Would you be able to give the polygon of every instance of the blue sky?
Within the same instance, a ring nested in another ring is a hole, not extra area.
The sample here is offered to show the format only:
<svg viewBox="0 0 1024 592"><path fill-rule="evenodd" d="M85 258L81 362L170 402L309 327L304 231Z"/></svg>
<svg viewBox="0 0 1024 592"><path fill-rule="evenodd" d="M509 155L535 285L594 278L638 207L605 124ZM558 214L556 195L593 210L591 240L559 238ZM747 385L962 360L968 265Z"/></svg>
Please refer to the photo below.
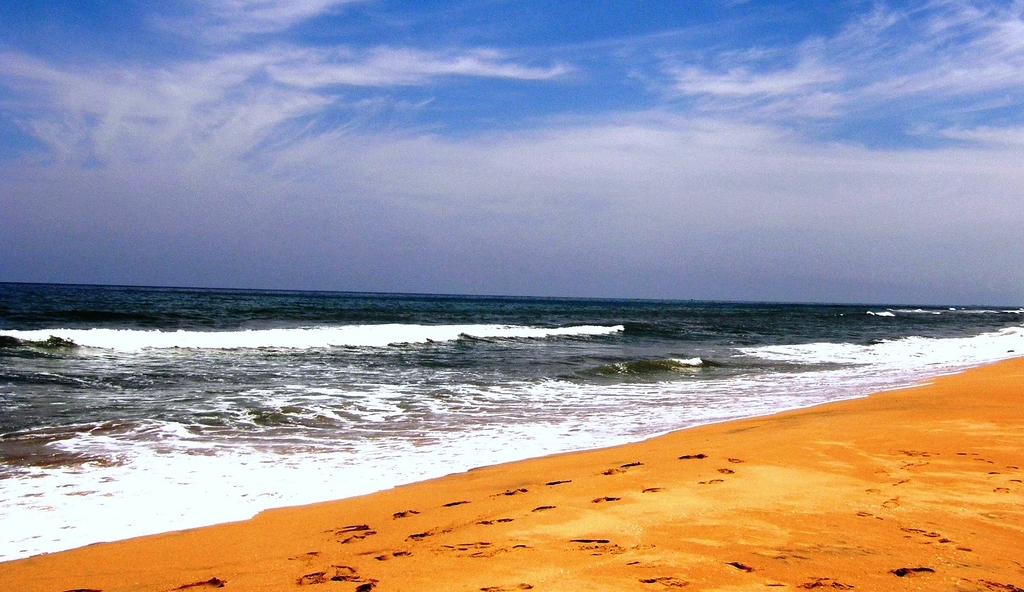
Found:
<svg viewBox="0 0 1024 592"><path fill-rule="evenodd" d="M0 7L0 280L528 295L1024 305L1024 3L953 0L926 2L767 2L727 0L643 2L304 0L10 1Z"/></svg>

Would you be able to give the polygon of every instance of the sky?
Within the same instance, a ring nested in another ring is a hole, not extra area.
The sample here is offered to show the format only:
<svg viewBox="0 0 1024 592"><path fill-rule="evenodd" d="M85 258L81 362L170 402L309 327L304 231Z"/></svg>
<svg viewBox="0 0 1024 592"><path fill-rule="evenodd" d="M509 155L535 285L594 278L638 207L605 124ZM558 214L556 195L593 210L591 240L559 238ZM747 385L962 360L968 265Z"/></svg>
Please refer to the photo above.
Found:
<svg viewBox="0 0 1024 592"><path fill-rule="evenodd" d="M1022 1L944 0L914 2L705 0L436 0L6 0L0 4L0 281L550 296L1017 306L1024 304L1024 7Z"/></svg>

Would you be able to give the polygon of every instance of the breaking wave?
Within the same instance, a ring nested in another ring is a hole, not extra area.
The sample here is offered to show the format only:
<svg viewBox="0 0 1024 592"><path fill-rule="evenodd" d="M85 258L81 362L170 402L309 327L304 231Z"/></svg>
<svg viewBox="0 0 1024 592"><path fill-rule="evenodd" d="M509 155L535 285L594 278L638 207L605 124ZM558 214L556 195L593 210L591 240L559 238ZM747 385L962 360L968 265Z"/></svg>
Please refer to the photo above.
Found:
<svg viewBox="0 0 1024 592"><path fill-rule="evenodd" d="M593 369L594 373L607 376L629 375L644 376L680 372L690 372L695 371L708 364L698 356L694 358L682 359L675 358L648 360L632 360L599 366Z"/></svg>
<svg viewBox="0 0 1024 592"><path fill-rule="evenodd" d="M1010 327L1005 329L971 337L945 338L908 337L881 341L867 345L848 343L813 343L794 345L775 345L740 349L744 354L765 360L802 364L834 363L856 365L874 365L878 367L923 368L963 368L971 365L987 363L1006 358L1024 351L1024 327Z"/></svg>
<svg viewBox="0 0 1024 592"><path fill-rule="evenodd" d="M221 331L170 331L98 328L88 329L53 329L0 332L0 347L35 345L43 347L69 347L78 346L119 351L136 351L148 349L238 349L261 348L299 349L338 347L385 347L395 345L445 342L468 338L483 339L536 339L610 335L624 330L623 325L607 326L584 325L555 328L499 325L439 325L379 324L373 325Z"/></svg>

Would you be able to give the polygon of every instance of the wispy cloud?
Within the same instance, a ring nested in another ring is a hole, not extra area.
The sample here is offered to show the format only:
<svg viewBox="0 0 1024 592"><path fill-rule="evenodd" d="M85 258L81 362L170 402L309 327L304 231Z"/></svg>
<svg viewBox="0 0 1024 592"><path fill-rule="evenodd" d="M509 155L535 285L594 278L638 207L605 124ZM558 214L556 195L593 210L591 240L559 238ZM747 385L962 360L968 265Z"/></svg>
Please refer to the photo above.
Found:
<svg viewBox="0 0 1024 592"><path fill-rule="evenodd" d="M339 10L343 5L369 1L365 0L213 0L206 2L195 1L193 13L187 17L154 17L153 21L159 27L189 36L198 36L217 43L234 42L246 36L279 32L311 19Z"/></svg>
<svg viewBox="0 0 1024 592"><path fill-rule="evenodd" d="M844 99L837 90L844 77L839 68L824 66L811 59L802 61L792 68L757 71L745 66L736 66L725 72L715 72L698 67L670 68L669 72L674 76L674 89L679 95L699 97L702 101L699 105L708 111L742 109L752 113L807 117L830 117L836 114Z"/></svg>
<svg viewBox="0 0 1024 592"><path fill-rule="evenodd" d="M972 129L954 128L944 129L939 132L942 137L998 148L1015 147L1024 147L1024 126L1002 127L981 126Z"/></svg>
<svg viewBox="0 0 1024 592"><path fill-rule="evenodd" d="M431 52L405 48L378 48L363 52L337 48L328 50L277 46L268 50L225 54L213 59L154 68L142 66L58 66L22 53L6 53L0 61L0 76L8 87L21 91L20 124L62 161L119 161L140 154L140 145L219 160L246 154L267 141L279 146L301 130L301 120L322 116L334 122L320 132L345 125L346 118L356 119L367 101L344 101L338 91L339 86L378 88L427 84L438 78L456 76L548 81L570 71L566 66L533 67L519 64L496 50L478 49Z"/></svg>
<svg viewBox="0 0 1024 592"><path fill-rule="evenodd" d="M474 49L466 51L426 51L408 48L381 47L359 52L342 48L327 50L294 50L283 53L281 60L267 67L269 74L279 82L298 87L313 88L336 85L367 86L420 85L439 77L455 76L529 80L551 80L567 73L572 69L561 64L545 67L533 67L516 63L500 51L489 49Z"/></svg>
<svg viewBox="0 0 1024 592"><path fill-rule="evenodd" d="M1024 218L1019 195L1024 182L1024 132L1014 107L1024 103L1024 1L946 0L893 9L882 3L830 34L777 45L742 35L705 45L692 35L653 33L639 42L551 45L460 44L461 26L446 31L444 46L433 35L366 40L293 34L296 25L349 10L341 0L219 0L195 5L168 50L125 59L98 53L65 60L12 45L0 57L0 115L43 144L0 158L0 274L24 279L232 283L325 288L639 295L720 298L792 298L794 273L840 281L852 291L810 286L804 297L917 300L1020 300ZM367 116L400 103L412 114L397 127ZM857 139L865 127L898 139L880 147ZM737 289L758 273L779 291ZM899 283L904 292L862 290L879 282ZM100 275L78 274L84 260ZM926 149L902 140L926 136Z"/></svg>
<svg viewBox="0 0 1024 592"><path fill-rule="evenodd" d="M683 94L716 96L736 98L755 97L774 97L803 94L819 90L842 80L842 75L835 69L825 67L812 61L803 61L794 68L755 73L744 67L734 68L724 73L716 73L695 67L669 69L676 79L675 88Z"/></svg>
<svg viewBox="0 0 1024 592"><path fill-rule="evenodd" d="M251 80L269 63L267 57L253 54L228 55L204 62L155 69L96 66L76 69L62 68L22 55L8 53L0 66L0 74L22 89L25 99L35 104L35 111L20 122L47 146L56 159L74 162L121 162L169 154L216 156L215 160L239 156L252 148L285 121L321 109L331 99L283 87L254 84Z"/></svg>
<svg viewBox="0 0 1024 592"><path fill-rule="evenodd" d="M915 34L913 42L881 57L889 61L887 74L864 86L864 95L894 100L910 97L926 100L970 96L993 91L1018 90L1024 81L1024 3L1016 2L1008 6L959 1L932 2L921 15L901 15L905 19L919 17L910 26Z"/></svg>
<svg viewBox="0 0 1024 592"><path fill-rule="evenodd" d="M745 110L756 116L768 114L784 117L838 117L903 109L909 99L915 105L942 105L942 113L973 109L987 94L1005 93L1024 101L1024 1L1007 4L961 0L938 0L910 9L890 9L879 3L873 11L851 21L835 36L801 40L797 45L707 54L686 64L673 57L663 65L672 93L698 98L697 107L707 112L729 111L736 113ZM787 61L794 66L778 67Z"/></svg>
<svg viewBox="0 0 1024 592"><path fill-rule="evenodd" d="M150 242L175 245L167 258L208 261L202 233L215 232L219 244L238 245L238 255L218 253L221 279L243 285L269 264L283 278L305 278L314 287L331 287L329 277L358 278L360 289L565 293L558 282L570 281L578 293L668 296L683 294L709 298L792 297L800 275L838 278L851 292L817 287L821 298L936 300L1019 298L1021 278L1007 271L1021 255L1023 219L1019 203L1021 145L982 151L962 146L933 150L871 150L843 145L815 146L774 127L691 119L655 112L621 116L608 121L456 139L441 136L331 132L303 137L274 149L274 158L246 165L235 160L200 170L183 161L83 170L66 167L23 167L6 181L9 212L31 212L48 230L44 253L85 239L116 245L131 260L135 228L144 228ZM745 281L774 281L778 292L744 291ZM896 281L901 292L872 290L873 282ZM0 219L7 237L29 232ZM144 206L149 188L156 188L160 204ZM963 287L950 286L946 274L953 268Z"/></svg>

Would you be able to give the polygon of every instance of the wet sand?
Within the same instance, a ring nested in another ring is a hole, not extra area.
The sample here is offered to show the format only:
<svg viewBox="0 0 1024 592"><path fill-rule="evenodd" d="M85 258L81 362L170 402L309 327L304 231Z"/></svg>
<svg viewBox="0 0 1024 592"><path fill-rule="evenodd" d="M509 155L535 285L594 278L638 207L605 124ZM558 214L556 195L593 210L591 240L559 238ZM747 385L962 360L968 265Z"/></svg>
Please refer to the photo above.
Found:
<svg viewBox="0 0 1024 592"><path fill-rule="evenodd" d="M265 512L248 521L97 545L0 564L0 589L30 592L210 590L411 591L618 590L911 590L1024 591L1024 357L938 379L933 384L815 408L685 430L635 444L489 467L347 500Z"/></svg>

